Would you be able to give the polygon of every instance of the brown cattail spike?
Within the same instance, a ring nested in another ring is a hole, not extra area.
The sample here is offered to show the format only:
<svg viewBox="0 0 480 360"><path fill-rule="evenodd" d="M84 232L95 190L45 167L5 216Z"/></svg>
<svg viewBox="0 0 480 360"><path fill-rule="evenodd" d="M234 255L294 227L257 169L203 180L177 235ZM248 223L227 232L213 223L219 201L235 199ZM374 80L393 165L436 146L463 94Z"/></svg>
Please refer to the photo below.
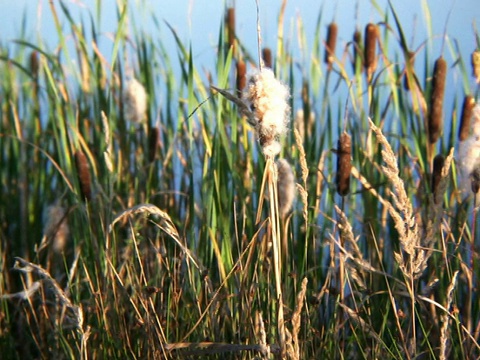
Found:
<svg viewBox="0 0 480 360"><path fill-rule="evenodd" d="M272 68L273 64L272 56L272 52L270 48L263 48L262 52L262 56L265 66L269 68Z"/></svg>
<svg viewBox="0 0 480 360"><path fill-rule="evenodd" d="M91 200L92 193L91 190L91 180L89 168L87 159L85 155L80 149L75 152L75 161L78 177L80 188L81 195L84 200Z"/></svg>
<svg viewBox="0 0 480 360"><path fill-rule="evenodd" d="M368 81L370 82L375 71L377 66L377 58L376 49L378 37L378 27L374 24L370 23L366 26L365 31L364 58L364 65L367 76Z"/></svg>
<svg viewBox="0 0 480 360"><path fill-rule="evenodd" d="M246 65L244 61L240 59L240 60L237 61L236 66L236 86L238 94L239 95L241 94L246 85Z"/></svg>
<svg viewBox="0 0 480 360"><path fill-rule="evenodd" d="M345 196L349 193L351 166L351 139L349 135L345 132L343 132L338 141L337 156L337 168L336 181L338 195Z"/></svg>
<svg viewBox="0 0 480 360"><path fill-rule="evenodd" d="M278 179L278 207L281 218L285 218L288 214L292 208L292 207L296 192L295 178L291 167L289 163L284 159L279 159L276 163L277 167Z"/></svg>
<svg viewBox="0 0 480 360"><path fill-rule="evenodd" d="M33 51L30 56L30 70L33 78L36 79L38 78L39 66L39 56L37 51Z"/></svg>
<svg viewBox="0 0 480 360"><path fill-rule="evenodd" d="M431 190L434 195L433 197L436 203L436 199L437 197L436 195L438 187L439 184L442 178L442 171L444 164L445 160L443 155L439 154L435 156L433 163L433 169L431 183Z"/></svg>
<svg viewBox="0 0 480 360"><path fill-rule="evenodd" d="M408 51L406 55L405 75L404 78L404 89L408 91L409 89L410 91L409 78L409 71L411 74L411 79L414 80L413 76L414 76L413 72L415 57L415 53L411 51Z"/></svg>
<svg viewBox="0 0 480 360"><path fill-rule="evenodd" d="M471 188L473 193L476 194L479 192L480 188L480 168L478 167L476 167L472 172L470 175L471 184Z"/></svg>
<svg viewBox="0 0 480 360"><path fill-rule="evenodd" d="M356 72L358 63L361 63L361 33L358 29L354 32L353 39L353 44L354 48L353 67L354 72Z"/></svg>
<svg viewBox="0 0 480 360"><path fill-rule="evenodd" d="M149 136L149 161L152 162L155 160L159 145L159 131L157 127L155 127L151 129Z"/></svg>
<svg viewBox="0 0 480 360"><path fill-rule="evenodd" d="M480 50L475 50L472 54L471 58L472 66L472 71L473 75L476 80L477 84L479 84L480 82Z"/></svg>
<svg viewBox="0 0 480 360"><path fill-rule="evenodd" d="M470 132L470 120L473 114L473 109L475 105L475 100L473 96L467 95L464 99L461 116L461 120L458 135L459 140L462 141L466 140L469 136Z"/></svg>
<svg viewBox="0 0 480 360"><path fill-rule="evenodd" d="M429 142L432 144L436 143L442 132L443 122L443 103L446 77L447 65L445 60L440 56L435 62L432 83L432 88L430 100L430 107L428 115L428 123L427 121Z"/></svg>
<svg viewBox="0 0 480 360"><path fill-rule="evenodd" d="M326 43L325 56L324 60L326 64L328 64L329 71L332 67L333 63L335 59L335 53L336 43L337 39L338 27L336 23L332 22L328 27L327 32L327 39Z"/></svg>
<svg viewBox="0 0 480 360"><path fill-rule="evenodd" d="M228 41L228 46L233 49L233 54L235 54L235 36L236 38L235 29L235 8L228 8L227 11L227 15L226 23L227 21Z"/></svg>

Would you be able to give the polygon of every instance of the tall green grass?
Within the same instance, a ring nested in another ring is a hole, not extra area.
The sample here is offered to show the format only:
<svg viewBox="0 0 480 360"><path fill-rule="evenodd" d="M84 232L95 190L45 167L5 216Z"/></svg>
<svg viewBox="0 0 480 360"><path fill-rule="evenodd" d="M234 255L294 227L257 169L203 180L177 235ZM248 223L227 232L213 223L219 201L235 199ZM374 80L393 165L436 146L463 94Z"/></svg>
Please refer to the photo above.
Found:
<svg viewBox="0 0 480 360"><path fill-rule="evenodd" d="M285 220L277 217L272 196L262 197L268 185L272 194L276 193L272 163L264 159L253 130L236 106L210 85L235 93L237 61L245 61L250 69L259 66L255 49L247 49L241 36L220 21L215 64L196 64L191 44L184 42L170 25L153 18L159 32L174 39L176 49L167 49L161 37L143 30L120 1L117 10L118 27L110 50L101 50L100 13L76 22L66 4L52 2L49 8L57 25L58 44L54 49L22 39L0 47L0 142L1 152L0 191L0 347L5 358L182 358L209 356L213 358L365 358L478 358L479 354L478 246L475 242L471 201L462 199L457 188L457 171L449 150L457 145L456 137L463 96L479 91L468 87L471 77L467 54L458 53L456 42L447 38L447 70L462 78L462 87L444 101L446 119L453 119L438 142L429 146L426 123L434 59L442 54L433 54L430 46L420 46L413 54L405 39L405 31L393 7L378 9L376 64L366 76L364 40L337 45L324 64L327 25L320 13L310 45L301 19L296 19L290 31L301 41L300 61L283 36L279 36L273 63L276 76L291 87L292 132L285 137L281 155L293 165L297 181L297 203ZM123 95L130 75L142 83L149 97L145 123L136 124L126 119ZM351 138L352 171L349 194L336 194L337 141L344 130ZM447 160L440 179L445 194L434 194L431 186L432 158L441 153ZM82 192L82 173L74 157L81 151L86 157L93 196L87 200ZM47 233L43 214L49 205L63 206L66 215ZM62 220L70 227L66 245L59 253L54 248ZM278 32L283 34L286 20L280 9ZM421 255L427 257L417 270L413 265ZM406 238L410 235L418 240L411 249ZM287 249L282 251L277 239L286 239ZM419 40L428 45L437 40L432 37ZM339 30L351 25L338 23Z"/></svg>

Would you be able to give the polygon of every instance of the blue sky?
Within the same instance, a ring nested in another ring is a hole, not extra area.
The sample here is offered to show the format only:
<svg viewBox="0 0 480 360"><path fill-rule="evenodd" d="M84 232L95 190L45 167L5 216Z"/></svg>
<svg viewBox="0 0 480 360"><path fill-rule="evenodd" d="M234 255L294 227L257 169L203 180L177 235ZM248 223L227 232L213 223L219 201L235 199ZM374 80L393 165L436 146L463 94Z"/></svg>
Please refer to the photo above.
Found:
<svg viewBox="0 0 480 360"><path fill-rule="evenodd" d="M256 53L257 44L256 23L256 5L254 0L130 0L128 4L138 27L154 38L161 40L164 46L175 55L176 49L173 37L164 20L173 26L186 46L191 44L196 66L208 69L214 67L215 49L225 6L236 6L236 32L252 54ZM410 48L417 49L428 37L427 23L431 20L432 30L431 54L435 59L441 54L445 24L451 41L442 52L449 65L453 64L452 50L457 41L466 66L470 67L469 57L476 46L474 27L480 28L480 11L479 0L391 0L406 33ZM302 61L298 43L298 19L301 19L307 39L307 49L303 49L304 56L310 52L318 16L322 14L322 39L326 33L326 27L330 21L335 20L339 27L338 48L343 47L351 40L353 32L358 25L362 32L368 22L378 22L383 20L381 13L388 8L388 0L288 0L285 17L285 38L298 63ZM51 52L56 44L56 32L48 0L0 0L0 40L3 45L10 43L12 39L20 38L23 18L28 18L25 39L33 43L43 43ZM99 39L101 50L107 57L112 44L117 23L116 5L124 0L102 0L101 5ZM275 51L278 17L281 0L259 0L263 43ZM90 16L97 16L97 0L63 0L75 20L90 23ZM449 87L459 89L463 87L462 78L449 72ZM159 20L159 28L154 25L153 16ZM58 0L53 0L60 14ZM475 85L471 78L470 86L473 90ZM423 68L416 71L421 75ZM378 4L377 8L371 3Z"/></svg>
<svg viewBox="0 0 480 360"><path fill-rule="evenodd" d="M178 32L184 41L190 41L194 46L194 52L199 56L216 42L219 27L225 5L231 6L235 3L237 10L237 31L247 44L256 45L256 17L255 0L130 0L129 5L137 14L137 18L142 27L154 31L151 15L155 14L159 20L167 20ZM480 7L477 0L402 0L391 0L406 29L414 29L414 44L418 44L426 38L425 17L421 4L428 4L432 17L433 34L440 37L443 32L448 13L451 9L447 32L453 37L458 39L469 49L474 49L475 43L472 23L476 21L480 27ZM369 21L377 22L382 19L369 0L359 0L358 19L355 15L355 1L351 0L324 1L312 0L291 0L287 2L285 36L293 33L288 30L295 26L296 17L301 17L307 35L312 35L320 11L323 11L323 24L328 24L333 18L339 25L341 42L346 42L350 40L355 24L359 24L361 28ZM48 0L0 0L0 27L1 41L8 41L19 36L22 25L22 19L25 13L28 19L27 36L31 41L37 41L39 36L47 40L55 31ZM275 44L276 26L281 0L260 0L260 14L264 43L274 48ZM116 21L115 10L116 0L102 0L101 31L107 38L115 28ZM95 13L97 0L63 0L74 16L88 20L88 12ZM380 9L386 9L387 0L377 0ZM166 38L169 33L164 25ZM411 40L413 34L407 34Z"/></svg>

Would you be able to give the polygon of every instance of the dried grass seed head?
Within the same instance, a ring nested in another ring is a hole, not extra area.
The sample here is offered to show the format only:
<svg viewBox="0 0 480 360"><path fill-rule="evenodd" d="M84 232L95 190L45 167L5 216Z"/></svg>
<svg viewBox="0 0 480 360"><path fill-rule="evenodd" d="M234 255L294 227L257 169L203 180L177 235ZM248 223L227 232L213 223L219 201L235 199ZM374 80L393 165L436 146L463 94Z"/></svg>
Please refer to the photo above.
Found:
<svg viewBox="0 0 480 360"><path fill-rule="evenodd" d="M283 219L291 211L295 197L296 193L295 177L291 166L286 159L280 159L276 161L278 177L278 205L280 214Z"/></svg>
<svg viewBox="0 0 480 360"><path fill-rule="evenodd" d="M475 50L472 54L471 58L472 68L472 73L478 85L480 82L480 50Z"/></svg>
<svg viewBox="0 0 480 360"><path fill-rule="evenodd" d="M146 119L145 118L147 107L147 94L143 85L139 81L132 77L127 83L123 95L124 115L126 119L135 123L139 123Z"/></svg>
<svg viewBox="0 0 480 360"><path fill-rule="evenodd" d="M273 71L268 68L263 68L261 71L257 70L248 76L247 85L243 92L242 97L252 112L256 123L255 127L259 141L265 155L277 155L280 151L280 145L278 141L279 136L285 134L288 128L290 109L288 102L290 95L288 87L275 78Z"/></svg>

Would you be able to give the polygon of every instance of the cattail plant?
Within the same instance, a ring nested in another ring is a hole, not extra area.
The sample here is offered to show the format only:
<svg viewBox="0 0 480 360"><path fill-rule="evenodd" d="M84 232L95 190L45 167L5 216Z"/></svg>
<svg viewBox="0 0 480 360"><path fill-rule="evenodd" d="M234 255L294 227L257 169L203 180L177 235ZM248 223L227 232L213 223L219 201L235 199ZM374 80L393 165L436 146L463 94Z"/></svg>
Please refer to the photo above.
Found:
<svg viewBox="0 0 480 360"><path fill-rule="evenodd" d="M432 83L432 89L430 97L430 104L428 113L427 124L428 137L430 144L435 144L442 133L443 123L443 103L444 97L447 66L446 62L441 55L435 62Z"/></svg>
<svg viewBox="0 0 480 360"><path fill-rule="evenodd" d="M37 80L39 71L39 56L37 51L32 51L32 52L30 55L30 70L32 77L36 80Z"/></svg>
<svg viewBox="0 0 480 360"><path fill-rule="evenodd" d="M440 182L442 178L442 171L444 166L445 160L444 156L441 154L437 154L434 159L433 163L433 167L431 183L431 193L432 191L434 201L437 202L437 197L438 189Z"/></svg>
<svg viewBox="0 0 480 360"><path fill-rule="evenodd" d="M90 201L92 197L91 179L88 162L86 156L81 150L77 150L74 155L80 189L82 199Z"/></svg>
<svg viewBox="0 0 480 360"><path fill-rule="evenodd" d="M353 67L353 71L356 72L357 68L357 64L362 63L361 50L361 33L358 29L354 31L353 38L353 50L354 48L353 55L353 59L352 63Z"/></svg>
<svg viewBox="0 0 480 360"><path fill-rule="evenodd" d="M475 79L477 84L480 84L480 50L476 50L472 53L471 57L472 69L472 73Z"/></svg>
<svg viewBox="0 0 480 360"><path fill-rule="evenodd" d="M296 188L294 175L291 166L286 159L280 159L276 161L278 181L277 180L278 198L278 205L279 211L281 218L285 218L292 209L293 202L295 198Z"/></svg>
<svg viewBox="0 0 480 360"><path fill-rule="evenodd" d="M256 71L248 77L247 86L243 92L242 97L252 111L257 135L260 145L265 156L272 157L280 153L281 149L279 141L279 137L286 133L289 120L290 108L288 102L290 96L289 90L286 86L276 79L272 70L264 67L261 71Z"/></svg>
<svg viewBox="0 0 480 360"><path fill-rule="evenodd" d="M315 113L311 111L309 113L308 117L305 116L305 113L303 109L298 109L295 115L294 121L296 129L297 129L300 135L301 139L305 140L304 139L309 136L313 133L313 129L315 122Z"/></svg>
<svg viewBox="0 0 480 360"><path fill-rule="evenodd" d="M328 69L331 70L333 63L335 59L335 51L338 31L338 27L336 23L332 22L333 23L330 23L327 29L327 38L325 52L324 62L328 65Z"/></svg>
<svg viewBox="0 0 480 360"><path fill-rule="evenodd" d="M349 192L350 184L350 175L352 166L351 163L351 137L345 132L343 132L338 141L337 156L337 164L336 185L338 194L342 196L346 196Z"/></svg>
<svg viewBox="0 0 480 360"><path fill-rule="evenodd" d="M149 157L149 161L152 162L155 160L157 152L158 152L159 144L159 131L157 127L152 127L154 128L151 128L148 140L149 147L149 151L148 155Z"/></svg>
<svg viewBox="0 0 480 360"><path fill-rule="evenodd" d="M135 123L139 123L146 119L145 118L147 107L147 94L143 85L139 81L132 77L127 83L123 96L124 115L126 119Z"/></svg>
<svg viewBox="0 0 480 360"><path fill-rule="evenodd" d="M375 24L369 23L365 29L364 55L364 66L366 73L368 82L371 82L372 76L376 69L377 65L377 49L378 33L378 29Z"/></svg>
<svg viewBox="0 0 480 360"><path fill-rule="evenodd" d="M235 54L235 40L236 36L235 29L235 8L231 7L227 9L226 18L227 27L228 43L228 49L232 48L233 54L234 56Z"/></svg>
<svg viewBox="0 0 480 360"><path fill-rule="evenodd" d="M459 189L462 191L464 196L471 194L472 188L472 180L476 181L476 179L472 179L472 175L480 166L480 106L476 105L473 109L471 118L470 118L468 130L461 129L462 139L459 143L458 152L458 162L460 173ZM462 120L466 124L468 120ZM463 123L461 127L466 127ZM467 133L467 137L463 139Z"/></svg>
<svg viewBox="0 0 480 360"><path fill-rule="evenodd" d="M59 253L63 252L70 232L67 220L67 212L64 207L57 204L51 205L46 208L43 214L44 226L43 230L43 234L48 243L52 244L52 248L54 252Z"/></svg>
<svg viewBox="0 0 480 360"><path fill-rule="evenodd" d="M415 52L411 51L407 51L406 56L405 74L404 79L404 89L408 91L410 90L409 77L409 72L413 71L414 66L415 56ZM413 78L413 72L411 74Z"/></svg>
<svg viewBox="0 0 480 360"><path fill-rule="evenodd" d="M242 92L246 85L246 65L244 61L240 59L239 59L236 64L236 85L237 95L241 95Z"/></svg>
<svg viewBox="0 0 480 360"><path fill-rule="evenodd" d="M272 52L270 48L266 47L262 49L262 56L264 63L267 68L273 69L273 61Z"/></svg>
<svg viewBox="0 0 480 360"><path fill-rule="evenodd" d="M464 99L462 107L461 120L458 135L459 141L464 141L469 137L470 131L470 121L473 113L473 109L475 105L475 100L473 96L467 95Z"/></svg>

